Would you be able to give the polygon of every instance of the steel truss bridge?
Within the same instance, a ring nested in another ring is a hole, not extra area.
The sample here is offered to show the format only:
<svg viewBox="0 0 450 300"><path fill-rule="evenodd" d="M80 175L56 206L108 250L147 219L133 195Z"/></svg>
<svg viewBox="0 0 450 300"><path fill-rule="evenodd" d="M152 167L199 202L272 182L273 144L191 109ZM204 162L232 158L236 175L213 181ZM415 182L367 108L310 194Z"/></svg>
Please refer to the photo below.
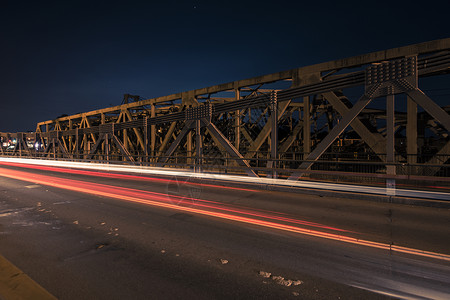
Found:
<svg viewBox="0 0 450 300"><path fill-rule="evenodd" d="M4 156L34 157L67 160L91 161L189 169L203 172L230 173L294 180L305 177L311 180L340 181L392 185L396 184L427 185L438 182L443 187L450 187L450 170L448 162L450 157L450 107L448 98L439 104L427 95L427 85L448 91L450 64L450 38L402 47L299 68L156 98L141 100L138 96L126 95L124 104L37 123L36 131L31 133L0 133L2 145L0 154Z"/></svg>

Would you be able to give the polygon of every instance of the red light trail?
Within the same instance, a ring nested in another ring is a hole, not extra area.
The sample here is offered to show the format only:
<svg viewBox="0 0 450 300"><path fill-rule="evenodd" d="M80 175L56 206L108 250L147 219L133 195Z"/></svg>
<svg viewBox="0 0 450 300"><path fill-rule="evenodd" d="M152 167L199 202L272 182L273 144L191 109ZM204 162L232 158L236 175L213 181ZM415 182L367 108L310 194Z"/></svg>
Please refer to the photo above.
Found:
<svg viewBox="0 0 450 300"><path fill-rule="evenodd" d="M219 188L231 190L259 192L263 188L270 186L276 188L300 189L329 190L333 191L392 196L416 198L439 200L450 200L450 193L417 189L407 189L379 187L373 186L312 181L308 180L293 181L261 177L251 177L235 175L210 173L194 173L187 170L180 170L168 168L152 168L141 166L134 166L64 161L41 159L34 159L7 157L0 157L0 164L5 161L5 165L26 167L26 165L43 166L52 166L49 170L57 172L58 168L66 168L78 170L96 170L92 173L87 172L86 175L93 176L99 176L94 173L104 174L100 177L112 177L135 180L134 179L142 180L141 176L156 176L157 178L145 177L149 182L181 182L185 185L193 186L198 185L205 187ZM252 190L251 188L227 187L221 185L221 182L226 182L234 184L243 184L247 186L257 186ZM157 177L159 176L172 176L176 180ZM201 183L204 179L208 181L212 180L211 184ZM138 176L128 175L122 173L128 174L133 173L138 173ZM69 173L71 171L62 171ZM180 178L186 178L184 181Z"/></svg>
<svg viewBox="0 0 450 300"><path fill-rule="evenodd" d="M82 181L35 174L19 171L7 169L2 169L0 176L68 190L116 199L124 201L143 204L152 206L193 213L228 220L295 233L338 241L375 248L450 261L450 255L393 245L385 243L370 241L335 233L333 232L352 232L350 231L315 223L291 218L283 216L276 212L270 212L239 207L213 201L175 196L159 193ZM294 224L317 228L315 229L303 228L292 224ZM171 203L173 200L177 201L178 205ZM332 231L332 232L321 231L317 229Z"/></svg>
<svg viewBox="0 0 450 300"><path fill-rule="evenodd" d="M131 180L148 181L152 182L171 183L176 183L176 180L160 178L133 175L112 173L101 172L95 171L90 171L75 169L70 169L44 166L40 165L34 165L17 163L5 162L0 162L0 165L10 166L17 167L42 170L45 171L83 175L110 178ZM239 191L243 191L260 192L259 190L225 186L210 184L191 182L184 181L183 184L195 186L209 187L216 188L229 189Z"/></svg>

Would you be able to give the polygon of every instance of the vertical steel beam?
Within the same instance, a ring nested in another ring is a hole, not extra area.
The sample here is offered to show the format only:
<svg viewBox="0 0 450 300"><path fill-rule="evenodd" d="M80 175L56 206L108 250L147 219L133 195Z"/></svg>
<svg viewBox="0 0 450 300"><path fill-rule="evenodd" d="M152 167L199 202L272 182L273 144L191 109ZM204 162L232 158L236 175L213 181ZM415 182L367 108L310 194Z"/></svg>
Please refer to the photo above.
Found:
<svg viewBox="0 0 450 300"><path fill-rule="evenodd" d="M393 95L389 95L386 97L387 105L387 110L386 112L387 116L386 120L387 124L386 125L387 130L386 139L387 137L386 148L387 162L394 162L395 150L394 151L395 139L394 135L395 123L395 110L394 95L392 94Z"/></svg>
<svg viewBox="0 0 450 300"><path fill-rule="evenodd" d="M240 146L240 131L241 121L240 110L236 110L235 113L235 125L234 123L235 129L235 147L239 152ZM235 90L235 99L237 102L240 98L240 89L238 88L236 89Z"/></svg>
<svg viewBox="0 0 450 300"><path fill-rule="evenodd" d="M144 147L144 157L145 155L144 161L149 162L149 153L151 153L151 151L149 151L150 146L149 143L150 137L149 139L150 131L149 126L148 116L145 116L144 121L143 131L144 131L143 137Z"/></svg>
<svg viewBox="0 0 450 300"><path fill-rule="evenodd" d="M155 126L154 124L150 126L150 152L152 157L156 156L155 155L156 134L156 124ZM154 118L156 114L156 111L155 104L152 104L151 107L151 117Z"/></svg>
<svg viewBox="0 0 450 300"><path fill-rule="evenodd" d="M307 96L303 98L303 148L303 152L304 154L303 159L305 159L310 154L311 150L311 121L310 98L311 97Z"/></svg>
<svg viewBox="0 0 450 300"><path fill-rule="evenodd" d="M122 131L123 145L125 151L128 152L129 150L128 133L127 129L123 129ZM123 122L126 122L126 114L124 111L123 118ZM123 160L126 160L126 157L123 157Z"/></svg>
<svg viewBox="0 0 450 300"><path fill-rule="evenodd" d="M407 154L407 162L412 164L417 163L417 153L418 149L417 140L418 135L417 128L417 105L408 95L407 100L407 124L406 128Z"/></svg>
<svg viewBox="0 0 450 300"><path fill-rule="evenodd" d="M106 156L106 160L108 164L109 163L110 155L109 143L110 135L111 134L107 133L105 134L104 145L104 151Z"/></svg>
<svg viewBox="0 0 450 300"><path fill-rule="evenodd" d="M105 142L105 143L102 143L101 148L101 153L104 154L105 154L106 148L105 150L106 143L107 137L106 135ZM101 113L101 124L105 124L106 120L105 115L104 113ZM101 158L104 159L104 157ZM100 139L100 134L99 137Z"/></svg>
<svg viewBox="0 0 450 300"><path fill-rule="evenodd" d="M47 148L48 146L50 143L50 142L48 134L47 137L45 139L45 144ZM46 124L45 127L45 132L48 133L50 129L49 128L49 124Z"/></svg>
<svg viewBox="0 0 450 300"><path fill-rule="evenodd" d="M186 163L189 165L192 164L192 154L193 146L192 148L193 142L193 136L192 131L189 131L187 134L187 140L186 144L187 152L187 159Z"/></svg>
<svg viewBox="0 0 450 300"><path fill-rule="evenodd" d="M53 158L56 159L56 144L54 136L52 139L53 154Z"/></svg>
<svg viewBox="0 0 450 300"><path fill-rule="evenodd" d="M276 169L278 165L277 163L278 155L278 111L277 92L273 90L271 97L271 101L270 105L271 111L271 120L272 124L271 135L271 142L270 146L271 152L271 158L272 160L271 165L273 169L272 172L272 177L276 179L277 175Z"/></svg>
<svg viewBox="0 0 450 300"><path fill-rule="evenodd" d="M199 119L195 121L196 137L196 156L194 170L196 172L201 172L202 156L202 147L203 149L202 140L201 127L201 123L200 119Z"/></svg>
<svg viewBox="0 0 450 300"><path fill-rule="evenodd" d="M78 126L75 130L75 139L74 152L75 158L80 158L79 155L79 130Z"/></svg>
<svg viewBox="0 0 450 300"><path fill-rule="evenodd" d="M303 141L303 160L311 153L311 103L310 105L311 100L310 96L304 96L303 99L303 133L302 137ZM299 87L305 85L316 83L321 81L321 76L320 72L307 73L305 74L298 70L293 73L292 82L292 87Z"/></svg>
<svg viewBox="0 0 450 300"><path fill-rule="evenodd" d="M387 122L386 126L387 130L386 137L386 160L387 164L386 169L386 175L396 175L396 167L392 164L395 163L395 103L394 101L395 99L393 94L386 96L386 108L387 106L386 115L386 122ZM395 179L387 178L386 183L387 195L395 195Z"/></svg>
<svg viewBox="0 0 450 300"><path fill-rule="evenodd" d="M88 142L88 138L86 133L83 133L83 158L85 159L87 158L88 150L89 152Z"/></svg>
<svg viewBox="0 0 450 300"><path fill-rule="evenodd" d="M74 151L73 153L73 139L72 135L69 135L68 140L69 146L68 150L70 154L71 153L73 158ZM68 126L69 126L68 128L69 130L73 129L73 120L71 119L69 119Z"/></svg>
<svg viewBox="0 0 450 300"><path fill-rule="evenodd" d="M192 158L193 154L193 136L192 131L189 131L187 134L186 148L187 152L187 158L186 162L188 165L193 164ZM189 106L187 107L191 107L193 106Z"/></svg>

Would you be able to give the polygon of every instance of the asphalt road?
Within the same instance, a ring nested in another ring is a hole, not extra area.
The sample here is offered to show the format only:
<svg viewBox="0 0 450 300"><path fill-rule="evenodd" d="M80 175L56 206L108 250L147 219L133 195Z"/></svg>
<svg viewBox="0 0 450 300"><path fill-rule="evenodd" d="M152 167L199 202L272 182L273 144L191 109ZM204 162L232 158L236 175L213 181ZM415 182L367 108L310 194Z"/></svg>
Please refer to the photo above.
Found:
<svg viewBox="0 0 450 300"><path fill-rule="evenodd" d="M353 298L380 299L386 297L449 299L450 293L450 213L448 209L370 202L359 200L281 192L213 186L175 177L124 176L114 173L107 177L102 174L65 172L42 168L32 169L0 165L0 253L58 298L63 299L296 299L336 299ZM412 254L336 240L335 236L414 249ZM432 252L432 258L423 255Z"/></svg>

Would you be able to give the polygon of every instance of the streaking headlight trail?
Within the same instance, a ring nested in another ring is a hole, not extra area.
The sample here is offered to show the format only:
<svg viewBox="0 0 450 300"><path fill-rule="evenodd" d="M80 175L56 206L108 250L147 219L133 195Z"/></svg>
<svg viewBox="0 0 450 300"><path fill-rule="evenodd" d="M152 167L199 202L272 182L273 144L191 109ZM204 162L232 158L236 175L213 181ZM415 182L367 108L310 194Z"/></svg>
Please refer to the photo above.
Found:
<svg viewBox="0 0 450 300"><path fill-rule="evenodd" d="M124 201L191 213L227 220L294 233L316 237L391 251L450 261L450 255L404 247L361 239L348 235L356 233L353 232L317 223L300 220L279 213L240 207L213 201L198 199L191 199L183 197L177 200L178 205L174 204L174 196L159 193L82 181L35 174L2 168L0 176L68 190L116 199Z"/></svg>

